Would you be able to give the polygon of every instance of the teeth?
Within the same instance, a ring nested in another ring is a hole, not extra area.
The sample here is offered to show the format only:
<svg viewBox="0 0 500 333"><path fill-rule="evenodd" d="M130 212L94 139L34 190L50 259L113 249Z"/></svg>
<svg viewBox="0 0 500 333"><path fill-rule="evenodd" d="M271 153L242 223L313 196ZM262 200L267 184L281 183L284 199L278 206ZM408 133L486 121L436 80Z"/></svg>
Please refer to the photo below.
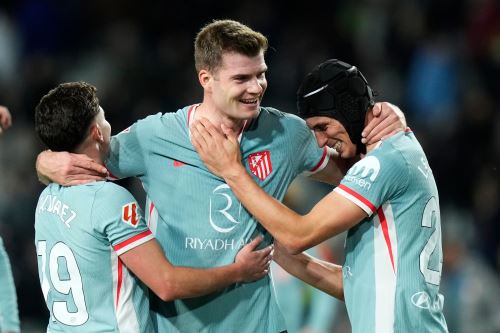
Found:
<svg viewBox="0 0 500 333"><path fill-rule="evenodd" d="M257 99L248 100L247 98L247 100L243 99L239 100L243 103L248 104L253 104L257 102Z"/></svg>
<svg viewBox="0 0 500 333"><path fill-rule="evenodd" d="M338 151L340 148L342 144L340 141L337 141L333 147L333 149L334 149Z"/></svg>

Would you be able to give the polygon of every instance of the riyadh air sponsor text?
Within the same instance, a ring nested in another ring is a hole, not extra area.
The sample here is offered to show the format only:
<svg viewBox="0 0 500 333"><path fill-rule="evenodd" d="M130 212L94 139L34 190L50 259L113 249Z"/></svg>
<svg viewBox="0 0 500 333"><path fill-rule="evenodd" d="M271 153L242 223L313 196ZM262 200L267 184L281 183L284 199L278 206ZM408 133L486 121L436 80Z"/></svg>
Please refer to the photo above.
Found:
<svg viewBox="0 0 500 333"><path fill-rule="evenodd" d="M222 251L233 250L237 250L241 248L245 245L245 241L242 239L232 239L210 238L186 237L185 240L185 249L201 250Z"/></svg>

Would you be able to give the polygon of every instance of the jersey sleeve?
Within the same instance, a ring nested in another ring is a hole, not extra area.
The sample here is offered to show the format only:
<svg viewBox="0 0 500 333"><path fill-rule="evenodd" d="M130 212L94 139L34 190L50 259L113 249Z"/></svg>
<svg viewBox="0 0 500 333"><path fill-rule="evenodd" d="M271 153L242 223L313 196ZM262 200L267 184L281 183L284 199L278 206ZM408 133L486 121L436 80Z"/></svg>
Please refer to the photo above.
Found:
<svg viewBox="0 0 500 333"><path fill-rule="evenodd" d="M350 168L338 187L333 190L354 203L366 212L370 217L385 202L390 200L408 185L409 174L409 170L405 160L399 152L395 150L388 151L388 149L382 150L379 148L359 161Z"/></svg>
<svg viewBox="0 0 500 333"><path fill-rule="evenodd" d="M146 171L146 161L148 157L154 136L156 132L156 127L160 114L157 114L138 121L131 126L111 138L109 154L105 162L106 166L110 172L112 178L122 178L145 175Z"/></svg>
<svg viewBox="0 0 500 333"><path fill-rule="evenodd" d="M18 311L17 300L13 278L9 259L5 250L2 239L0 237L0 315L0 331L5 331L20 332L20 325Z"/></svg>
<svg viewBox="0 0 500 333"><path fill-rule="evenodd" d="M286 120L290 123L286 125L290 130L290 146L293 150L293 160L298 164L297 166L299 173L303 173L306 175L311 175L324 169L329 160L329 154L326 147L320 148L312 131L308 127L304 120L294 115L288 115Z"/></svg>
<svg viewBox="0 0 500 333"><path fill-rule="evenodd" d="M146 224L141 210L137 202L131 194L124 188L111 183L106 183L108 184L96 193L96 198L92 212L92 221L94 229L105 237L118 255L119 255L154 238Z"/></svg>

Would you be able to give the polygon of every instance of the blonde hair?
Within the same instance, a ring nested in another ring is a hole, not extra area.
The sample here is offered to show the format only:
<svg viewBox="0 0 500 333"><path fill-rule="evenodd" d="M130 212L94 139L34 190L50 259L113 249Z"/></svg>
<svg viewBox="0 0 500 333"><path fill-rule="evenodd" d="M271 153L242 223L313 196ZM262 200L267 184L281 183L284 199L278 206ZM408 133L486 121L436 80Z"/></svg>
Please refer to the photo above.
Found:
<svg viewBox="0 0 500 333"><path fill-rule="evenodd" d="M236 52L251 57L258 55L261 52L266 52L268 47L268 41L266 37L260 33L255 31L243 24L233 20L216 20L204 26L196 36L194 48L195 64L197 72L203 69L211 71L216 69L221 65L223 52Z"/></svg>

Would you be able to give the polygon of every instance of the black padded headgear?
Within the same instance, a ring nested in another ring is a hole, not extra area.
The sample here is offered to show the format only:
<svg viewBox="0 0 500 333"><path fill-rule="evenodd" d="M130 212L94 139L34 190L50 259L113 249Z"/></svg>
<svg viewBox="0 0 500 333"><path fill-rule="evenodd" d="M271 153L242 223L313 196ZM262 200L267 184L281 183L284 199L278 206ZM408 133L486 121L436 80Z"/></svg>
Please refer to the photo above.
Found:
<svg viewBox="0 0 500 333"><path fill-rule="evenodd" d="M364 76L356 67L335 59L331 59L322 63L315 68L304 79L297 92L297 101L298 115L304 119L316 116L325 116L333 118L339 121L346 129L352 142L357 145L357 153L365 153L366 149L365 145L361 143L361 133L364 127L365 115L369 107L374 105L374 100L372 90Z"/></svg>

